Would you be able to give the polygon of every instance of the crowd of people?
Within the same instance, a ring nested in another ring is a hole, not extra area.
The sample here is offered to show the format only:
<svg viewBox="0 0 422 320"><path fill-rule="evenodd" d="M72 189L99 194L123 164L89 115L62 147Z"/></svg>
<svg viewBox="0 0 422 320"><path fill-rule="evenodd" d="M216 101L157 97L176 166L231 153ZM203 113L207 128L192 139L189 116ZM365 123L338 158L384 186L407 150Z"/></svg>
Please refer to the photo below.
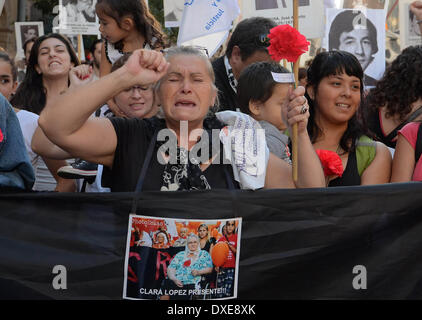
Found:
<svg viewBox="0 0 422 320"><path fill-rule="evenodd" d="M1 128L0 148L22 150L22 158L2 152L0 162L7 161L7 167L0 166L0 176L10 175L13 165L14 178L0 179L3 190L72 192L77 191L114 192L152 190L170 191L224 189L302 188L362 185L422 180L422 165L419 159L419 121L422 117L422 81L419 70L422 66L422 46L412 46L407 48L388 66L382 79L370 82L364 70L377 50L370 41L371 25L356 46L350 50L341 39L356 36L354 28L330 36L330 50L318 53L300 72L300 84L296 89L292 75L268 54L269 40L267 36L276 23L267 18L255 17L242 20L232 32L223 55L212 58L200 47L168 47L159 23L149 11L144 1L98 0L95 9L103 40L95 41L91 50L93 61L90 65L80 63L68 39L60 34L50 34L27 40L24 45L26 68L25 76L20 80L14 61L5 53L0 53L0 101L10 125ZM291 130L294 124L298 126L298 178L292 179ZM331 152L340 169L334 173L327 170L327 159L321 156L321 150ZM422 29L422 1L414 1L410 7ZM19 131L23 139L8 139L11 130Z"/></svg>

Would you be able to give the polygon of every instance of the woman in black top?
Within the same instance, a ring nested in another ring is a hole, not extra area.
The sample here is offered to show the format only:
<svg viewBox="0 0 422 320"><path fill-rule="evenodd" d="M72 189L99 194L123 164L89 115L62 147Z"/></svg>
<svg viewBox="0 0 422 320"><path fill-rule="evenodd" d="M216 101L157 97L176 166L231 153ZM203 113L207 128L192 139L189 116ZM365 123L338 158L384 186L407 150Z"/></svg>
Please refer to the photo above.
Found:
<svg viewBox="0 0 422 320"><path fill-rule="evenodd" d="M73 74L82 85L72 91L58 97L52 104L48 105L40 117L39 124L52 141L73 155L92 162L101 163L110 170L109 175L112 191L134 191L140 175L144 178L144 190L192 190L235 187L231 165L225 164L214 164L224 151L219 146L209 154L208 161L198 162L194 155L206 151L209 143L197 143L206 140L206 135L209 129L221 128L223 124L205 120L210 107L214 105L217 95L211 63L203 51L190 47L174 47L166 51L166 58L159 52L141 49L134 52L125 65L114 72L94 82L84 85L84 75ZM298 122L298 181L294 184L291 173L291 167L283 161L270 154L265 173L265 188L320 187L324 185L324 178L320 163L312 147L306 129L308 115L303 87L298 87L290 96L284 107L285 119L290 126ZM149 120L89 118L102 102L106 101L120 92L135 85L147 85L158 81L157 96L163 109L164 119L153 118ZM165 145L169 148L170 152L160 147Z"/></svg>
<svg viewBox="0 0 422 320"><path fill-rule="evenodd" d="M376 143L376 154L374 158L360 175L358 171L356 149L359 139L364 135L364 131L359 122L357 116L363 93L363 71L358 60L352 54L342 51L331 51L318 54L308 69L307 82L307 94L309 98L310 110L311 115L308 124L308 132L315 149L327 150L337 153L341 160L344 171L341 178L335 175L327 177L327 185L332 186L375 184L385 183L389 182L391 167L391 156L389 150L381 143Z"/></svg>

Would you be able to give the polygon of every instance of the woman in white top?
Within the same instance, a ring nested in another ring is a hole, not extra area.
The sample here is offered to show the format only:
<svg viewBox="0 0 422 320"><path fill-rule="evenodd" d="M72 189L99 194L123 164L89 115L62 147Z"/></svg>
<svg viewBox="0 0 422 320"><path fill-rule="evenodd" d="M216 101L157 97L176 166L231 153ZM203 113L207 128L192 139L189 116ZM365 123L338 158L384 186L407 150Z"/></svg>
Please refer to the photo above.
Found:
<svg viewBox="0 0 422 320"><path fill-rule="evenodd" d="M31 145L32 137L38 125L38 115L32 112L27 111L14 108L21 127L25 143L32 165L34 169L36 178L33 190L38 191L53 191L68 192L75 191L75 185L73 181L66 180L58 177L56 173L57 169L66 164L66 162L62 160L54 160L46 158L42 158L32 150ZM0 57L0 92L4 95L6 99L10 100L17 88L17 71L13 62L7 54L1 52Z"/></svg>

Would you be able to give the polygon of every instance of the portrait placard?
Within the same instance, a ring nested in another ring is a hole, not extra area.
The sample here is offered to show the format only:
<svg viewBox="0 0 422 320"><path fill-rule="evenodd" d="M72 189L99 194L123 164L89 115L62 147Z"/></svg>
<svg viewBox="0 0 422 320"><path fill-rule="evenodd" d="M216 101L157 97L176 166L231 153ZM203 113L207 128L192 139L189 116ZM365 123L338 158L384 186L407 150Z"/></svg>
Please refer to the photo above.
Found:
<svg viewBox="0 0 422 320"><path fill-rule="evenodd" d="M30 39L38 37L44 35L44 25L42 21L32 21L30 22L15 22L15 30L16 40L17 52L17 56L23 58L24 56L23 48L26 41Z"/></svg>

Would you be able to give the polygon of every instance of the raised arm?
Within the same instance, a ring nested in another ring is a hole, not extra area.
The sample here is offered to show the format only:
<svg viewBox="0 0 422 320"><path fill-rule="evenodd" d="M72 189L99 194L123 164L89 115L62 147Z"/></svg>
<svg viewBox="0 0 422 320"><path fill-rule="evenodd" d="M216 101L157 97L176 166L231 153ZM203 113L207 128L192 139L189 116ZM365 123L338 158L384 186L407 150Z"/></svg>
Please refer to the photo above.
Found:
<svg viewBox="0 0 422 320"><path fill-rule="evenodd" d="M79 157L91 162L100 163L111 168L113 162L115 149L117 145L117 139L115 131L110 121L104 118L89 118L99 106L123 90L137 84L151 84L159 80L166 72L168 64L160 52L145 50L136 50L125 65L112 73L86 85L74 88L64 94L49 101L39 118L39 125L43 130L49 140L75 157ZM73 82L83 81L81 75L71 71L70 77Z"/></svg>
<svg viewBox="0 0 422 320"><path fill-rule="evenodd" d="M283 119L284 123L288 124L290 132L293 124L298 123L298 181L295 183L292 176L292 167L284 161L271 154L270 155L267 171L265 188L296 188L325 187L325 179L322 167L319 159L311 143L307 130L307 124L309 116L309 111L301 113L303 107L306 100L304 96L305 90L303 87L297 87L291 94L283 109Z"/></svg>

